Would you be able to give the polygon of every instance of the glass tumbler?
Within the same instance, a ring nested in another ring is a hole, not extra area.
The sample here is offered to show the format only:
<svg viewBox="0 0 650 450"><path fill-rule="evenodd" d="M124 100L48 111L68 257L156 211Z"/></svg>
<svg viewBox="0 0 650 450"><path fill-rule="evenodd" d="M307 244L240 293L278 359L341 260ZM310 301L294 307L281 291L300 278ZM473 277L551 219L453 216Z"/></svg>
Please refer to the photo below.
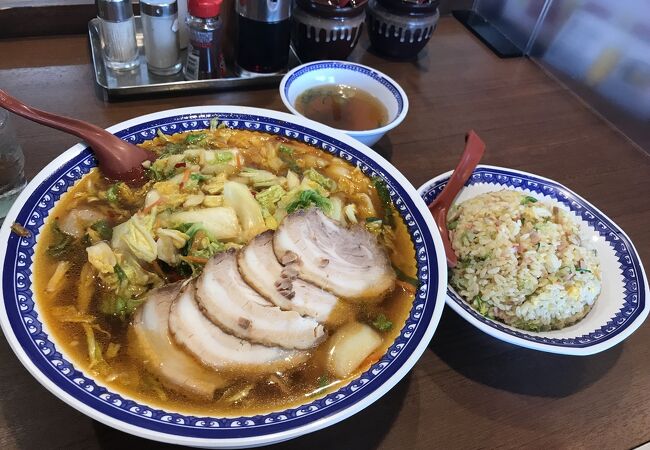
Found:
<svg viewBox="0 0 650 450"><path fill-rule="evenodd" d="M15 132L11 123L9 113L0 107L0 222L3 220L17 197L25 186L26 182L24 174L24 158L22 149L17 142Z"/></svg>

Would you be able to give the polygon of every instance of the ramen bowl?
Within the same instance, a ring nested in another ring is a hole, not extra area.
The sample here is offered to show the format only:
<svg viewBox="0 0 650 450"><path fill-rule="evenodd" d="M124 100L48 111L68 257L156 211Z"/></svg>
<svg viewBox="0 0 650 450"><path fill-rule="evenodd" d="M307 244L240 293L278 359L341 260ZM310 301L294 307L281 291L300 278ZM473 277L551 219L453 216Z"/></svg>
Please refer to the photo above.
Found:
<svg viewBox="0 0 650 450"><path fill-rule="evenodd" d="M205 106L165 111L132 119L109 128L118 137L135 144L154 138L159 129L168 134L208 128L212 119L217 118L222 125L235 129L258 131L304 142L340 158L370 176L379 177L386 183L396 211L403 219L415 249L418 285L404 325L383 355L365 371L335 391L318 398L309 398L302 405L249 416L201 416L151 405L105 385L81 368L65 350L43 318L42 307L33 285L35 247L39 243L46 219L65 193L98 163L85 145L79 144L67 150L48 165L32 180L14 204L0 231L0 238L7 243L0 251L3 268L1 282L0 324L7 340L20 361L36 379L61 400L97 421L134 435L164 442L208 448L241 448L258 446L286 440L330 426L366 408L389 390L412 368L431 340L442 313L446 288L446 267L442 244L426 205L406 179L389 163L355 140L331 129L292 115L255 108L219 106ZM22 224L30 234L14 234L9 227L15 222Z"/></svg>
<svg viewBox="0 0 650 450"><path fill-rule="evenodd" d="M344 61L319 61L298 66L286 74L282 79L279 90L281 98L286 108L292 113L300 117L304 117L296 108L296 101L303 92L316 87L326 85L343 85L362 90L376 98L387 109L387 123L383 126L369 130L357 131L338 129L342 132L364 144L370 146L376 143L385 134L399 125L407 115L409 106L408 98L402 88L392 79L386 75L370 67Z"/></svg>

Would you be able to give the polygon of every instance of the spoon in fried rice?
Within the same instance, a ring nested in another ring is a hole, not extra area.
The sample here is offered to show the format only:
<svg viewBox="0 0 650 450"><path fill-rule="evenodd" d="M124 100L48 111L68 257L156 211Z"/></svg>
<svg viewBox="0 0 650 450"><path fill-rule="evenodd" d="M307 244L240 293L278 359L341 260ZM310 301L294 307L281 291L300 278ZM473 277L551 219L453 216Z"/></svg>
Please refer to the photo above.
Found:
<svg viewBox="0 0 650 450"><path fill-rule="evenodd" d="M79 120L53 114L28 106L0 89L0 107L4 108L31 121L72 134L84 140L90 146L98 160L100 169L107 178L127 182L131 184L139 184L145 181L145 174L142 163L147 160L155 160L155 155L151 152L122 140L109 132L95 125Z"/></svg>
<svg viewBox="0 0 650 450"><path fill-rule="evenodd" d="M452 246L447 225L447 215L452 203L478 164L484 153L485 149L485 144L472 129L466 134L466 142L464 151L458 164L442 191L428 207L436 223L442 238L445 250L448 266L454 268L457 263L457 257Z"/></svg>

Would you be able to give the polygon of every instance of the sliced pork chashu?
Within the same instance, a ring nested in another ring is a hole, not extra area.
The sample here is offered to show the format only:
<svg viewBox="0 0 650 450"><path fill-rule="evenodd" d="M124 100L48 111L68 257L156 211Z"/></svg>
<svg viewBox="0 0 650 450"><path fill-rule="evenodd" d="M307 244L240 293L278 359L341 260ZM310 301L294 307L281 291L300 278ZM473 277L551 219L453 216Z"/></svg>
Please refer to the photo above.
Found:
<svg viewBox="0 0 650 450"><path fill-rule="evenodd" d="M297 278L298 271L290 267L283 267L278 261L273 249L273 231L267 231L253 238L238 254L238 260L239 270L246 282L264 297L282 309L295 311L302 315L310 316L322 323L326 322L337 303L337 297L321 288Z"/></svg>
<svg viewBox="0 0 650 450"><path fill-rule="evenodd" d="M195 298L195 288L191 283L181 293L172 304L169 319L169 329L175 341L189 352L203 364L217 370L223 371L242 370L248 373L267 373L285 370L303 362L309 356L309 352L283 349L278 347L271 347L251 343L226 333L218 326L213 323L201 312Z"/></svg>
<svg viewBox="0 0 650 450"><path fill-rule="evenodd" d="M156 376L162 383L175 390L197 398L212 399L215 391L226 385L226 379L221 375L201 365L192 357L173 343L169 334L168 323L170 308L173 300L179 293L182 286L180 282L150 291L146 302L135 312L132 329L137 348L148 370Z"/></svg>
<svg viewBox="0 0 650 450"><path fill-rule="evenodd" d="M294 311L284 311L266 300L245 282L238 269L236 251L230 250L218 254L209 260L196 283L196 299L204 314L213 322L225 331L243 339L266 345L283 347L289 349L307 349L315 347L326 337L324 327L313 318L305 317Z"/></svg>
<svg viewBox="0 0 650 450"><path fill-rule="evenodd" d="M299 277L328 290L340 297L355 300L379 301L395 285L395 274L385 253L374 236L361 226L347 228L327 217L320 209L313 208L306 210L301 210L286 216L274 234L273 244L274 250L279 261L286 266L296 267Z"/></svg>

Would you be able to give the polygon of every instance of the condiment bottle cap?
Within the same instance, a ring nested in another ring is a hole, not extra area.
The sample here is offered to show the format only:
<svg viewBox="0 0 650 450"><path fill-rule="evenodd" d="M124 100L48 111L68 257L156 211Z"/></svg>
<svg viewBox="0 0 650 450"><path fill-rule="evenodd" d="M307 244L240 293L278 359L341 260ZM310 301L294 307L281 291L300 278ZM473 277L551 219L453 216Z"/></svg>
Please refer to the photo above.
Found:
<svg viewBox="0 0 650 450"><path fill-rule="evenodd" d="M222 0L189 0L188 5L188 10L189 14L195 17L204 18L208 18L218 16L220 12Z"/></svg>

